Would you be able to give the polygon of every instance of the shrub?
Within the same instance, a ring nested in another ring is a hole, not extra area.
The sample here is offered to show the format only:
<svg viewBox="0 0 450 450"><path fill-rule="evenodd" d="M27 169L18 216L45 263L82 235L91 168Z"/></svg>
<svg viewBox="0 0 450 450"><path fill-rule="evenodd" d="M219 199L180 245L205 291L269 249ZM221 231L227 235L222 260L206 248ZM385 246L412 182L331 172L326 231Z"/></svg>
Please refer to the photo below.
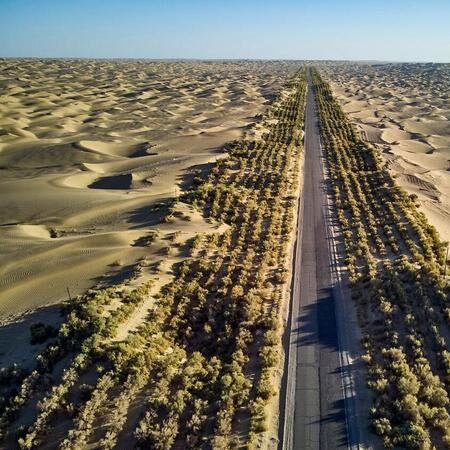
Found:
<svg viewBox="0 0 450 450"><path fill-rule="evenodd" d="M32 345L39 344L44 342L50 338L56 336L56 331L53 327L49 325L45 325L44 323L40 322L35 322L30 327L30 341Z"/></svg>

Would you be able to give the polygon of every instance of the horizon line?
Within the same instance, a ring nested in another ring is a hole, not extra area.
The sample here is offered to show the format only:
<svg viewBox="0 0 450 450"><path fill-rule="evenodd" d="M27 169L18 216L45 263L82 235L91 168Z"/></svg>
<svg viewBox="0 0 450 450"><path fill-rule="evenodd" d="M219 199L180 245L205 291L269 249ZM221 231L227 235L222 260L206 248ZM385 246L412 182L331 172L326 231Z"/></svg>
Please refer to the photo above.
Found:
<svg viewBox="0 0 450 450"><path fill-rule="evenodd" d="M279 58L263 58L241 57L154 57L130 57L84 56L4 56L0 55L0 60L32 59L65 60L109 60L113 61L128 60L140 61L138 60L157 61L275 61L306 62L349 62L372 63L394 63L417 64L450 64L450 61L417 60L363 59L350 59L328 58L317 59Z"/></svg>

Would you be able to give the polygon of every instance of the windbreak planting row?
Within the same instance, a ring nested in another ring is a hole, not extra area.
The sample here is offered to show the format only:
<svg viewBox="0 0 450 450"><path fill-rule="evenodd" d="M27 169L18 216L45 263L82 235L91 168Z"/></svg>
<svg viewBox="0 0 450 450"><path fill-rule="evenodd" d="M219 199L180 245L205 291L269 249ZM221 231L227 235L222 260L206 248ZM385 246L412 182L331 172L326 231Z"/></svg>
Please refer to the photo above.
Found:
<svg viewBox="0 0 450 450"><path fill-rule="evenodd" d="M219 158L206 179L196 177L194 186L179 200L195 206L208 218L225 224L225 232L197 237L193 243L190 257L176 267L174 280L159 291L155 305L144 322L123 341L115 342L114 338L120 326L148 296L151 283L134 290L111 288L87 294L67 306L67 320L36 361L36 370L29 374L18 374L19 385L3 400L0 421L2 445L12 449L58 448L63 450L88 448L207 449L252 448L268 426L267 405L275 392L275 368L279 366L281 323L280 313L288 272L286 268L289 241L292 233L298 184L306 84L305 73L302 69L289 83L259 124L266 129L260 138L240 140L231 144L225 157Z"/></svg>
<svg viewBox="0 0 450 450"><path fill-rule="evenodd" d="M409 196L397 186L383 163L378 149L361 139L332 95L329 85L314 71L314 85L320 117L321 132L336 210L345 248L345 264L348 270L352 295L358 306L358 312L363 334L363 359L367 365L368 383L375 393L371 414L371 422L386 448L398 447L412 449L450 448L450 333L450 289L444 275L445 244L440 241L437 233L416 206L414 196Z"/></svg>

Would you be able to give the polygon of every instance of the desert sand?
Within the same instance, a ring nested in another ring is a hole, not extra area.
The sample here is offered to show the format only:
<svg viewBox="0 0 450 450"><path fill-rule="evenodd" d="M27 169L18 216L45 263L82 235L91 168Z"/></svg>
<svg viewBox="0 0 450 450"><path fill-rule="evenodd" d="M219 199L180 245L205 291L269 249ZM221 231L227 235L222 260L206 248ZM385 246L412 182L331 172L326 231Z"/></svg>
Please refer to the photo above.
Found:
<svg viewBox="0 0 450 450"><path fill-rule="evenodd" d="M223 153L225 143L241 135L296 69L295 64L245 61L234 62L47 60L0 60L0 166L2 175L0 179L0 318L68 299L68 294L77 295L94 286L115 282L134 269L138 274L137 284L157 270L161 282L170 270L171 263L183 256L183 244L198 233L216 231L221 224L207 223L199 213L180 203L170 223L161 221L169 203L182 192L192 177Z"/></svg>
<svg viewBox="0 0 450 450"><path fill-rule="evenodd" d="M430 221L438 230L443 240L450 241L450 68L450 64L375 64L333 63L322 66L322 71L326 76L345 111L362 132L363 137L380 146L384 158L400 185L411 194L416 194L422 209Z"/></svg>

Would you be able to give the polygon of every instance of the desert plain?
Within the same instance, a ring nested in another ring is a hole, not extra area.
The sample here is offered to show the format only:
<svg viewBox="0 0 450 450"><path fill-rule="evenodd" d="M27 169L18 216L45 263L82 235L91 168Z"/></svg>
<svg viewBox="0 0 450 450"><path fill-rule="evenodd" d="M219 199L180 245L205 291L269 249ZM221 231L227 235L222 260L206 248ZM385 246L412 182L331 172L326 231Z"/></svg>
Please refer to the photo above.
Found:
<svg viewBox="0 0 450 450"><path fill-rule="evenodd" d="M0 60L0 169L0 233L0 299L1 437L7 448L181 448L185 441L192 448L238 448L246 440L252 448L273 449L294 437L300 449L306 435L331 437L327 449L368 431L367 380L352 361L362 360L360 343L371 350L363 355L368 367L377 355L389 369L388 352L403 362L402 371L379 383L384 395L376 396L372 424L387 446L419 437L425 442L450 442L447 410L433 426L421 422L407 433L398 413L397 385L427 386L431 393L421 399L419 387L408 397L429 407L436 399L448 409L449 400L439 377L448 363L448 352L437 353L422 337L432 331L436 343L445 348L447 327L430 303L447 295L443 244L417 209L418 205L445 240L449 238L449 65L368 63L309 63L278 61L12 60ZM325 160L332 171L338 218L345 231L343 245L349 279L340 295L321 296L332 289L331 265L340 273L338 238L318 226L328 227ZM422 356L418 377L412 374L404 347L413 342L418 355L424 345L431 364ZM382 299L379 303L364 301L349 309L347 289L363 281L354 299ZM408 317L382 297L409 304ZM403 332L374 333L383 323L387 331L406 320ZM357 393L358 401L351 405L343 380ZM345 331L358 327L359 317L364 335ZM407 190L411 199L398 190L392 178ZM368 245L367 232L379 239ZM322 425L312 431L311 418ZM428 431L438 426L442 437ZM344 370L343 354L350 355ZM362 189L372 194L368 203ZM419 283L418 296L410 295ZM381 154L364 141L377 145ZM412 228L403 227L406 217Z"/></svg>
<svg viewBox="0 0 450 450"><path fill-rule="evenodd" d="M298 64L274 62L188 61L28 60L0 60L0 83L2 94L0 101L0 229L2 243L0 253L0 317L4 318L79 295L91 287L118 281L132 272L138 284L157 269L159 284L166 282L171 264L182 256L182 244L197 234L216 230L219 225L207 222L192 209L176 211L170 222L162 222L161 217L187 184L225 151L224 144L241 136L295 71Z"/></svg>

